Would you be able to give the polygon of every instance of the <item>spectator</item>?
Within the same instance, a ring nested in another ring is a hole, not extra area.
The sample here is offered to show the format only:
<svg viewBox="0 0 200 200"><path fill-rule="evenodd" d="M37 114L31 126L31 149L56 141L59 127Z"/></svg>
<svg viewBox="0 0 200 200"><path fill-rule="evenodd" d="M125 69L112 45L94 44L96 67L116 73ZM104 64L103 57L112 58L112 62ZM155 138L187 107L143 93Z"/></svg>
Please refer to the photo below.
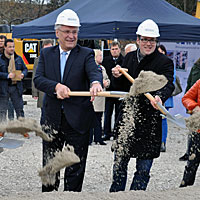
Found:
<svg viewBox="0 0 200 200"><path fill-rule="evenodd" d="M107 145L105 144L107 143L103 142L102 135L102 119L103 113L105 109L105 97L96 97L94 101L93 102L95 113L96 116L98 121L97 125L93 128L91 128L90 133L90 144L91 144L93 140L93 135L94 137L94 141L97 145L98 142L100 145ZM104 88L108 88L110 84L110 81L106 73L105 68L101 65L103 57L101 50L95 49L95 60L99 70L102 72L103 78L103 86Z"/></svg>
<svg viewBox="0 0 200 200"><path fill-rule="evenodd" d="M195 180L196 173L200 162L200 151L199 153L200 145L200 130L196 130L198 131L192 133L191 142L190 140L189 156L185 169L182 181L180 185L180 187L184 187L193 185ZM182 102L186 109L192 111L192 113L199 112L200 112L200 92L199 94L200 88L200 80L198 80L187 92L183 97L182 100Z"/></svg>
<svg viewBox="0 0 200 200"><path fill-rule="evenodd" d="M8 38L4 35L0 35L0 55L2 55L4 51L4 48L5 40Z"/></svg>
<svg viewBox="0 0 200 200"><path fill-rule="evenodd" d="M8 108L8 118L9 120L13 120L14 118L14 108L12 104L12 102L9 97ZM8 38L4 35L0 35L0 55L2 55L4 51L4 46L5 42L7 39Z"/></svg>
<svg viewBox="0 0 200 200"><path fill-rule="evenodd" d="M0 60L0 95L1 93L0 102L0 121L5 121L6 119L6 113L8 109L8 102L9 98L10 98L14 107L17 117L17 118L22 117L24 117L23 104L23 90L22 79L27 75L27 71L28 71L21 57L16 54L15 51L14 41L11 39L7 39L5 42L5 46L4 53L1 55ZM29 138L29 136L27 132L24 136L25 137ZM19 70L20 74L15 74L16 70ZM1 132L1 136L5 135Z"/></svg>
<svg viewBox="0 0 200 200"><path fill-rule="evenodd" d="M125 49L125 55L130 52L133 51L137 50L137 48L136 44L132 43L130 43L126 45L124 49Z"/></svg>
<svg viewBox="0 0 200 200"><path fill-rule="evenodd" d="M168 131L168 127L167 120L166 118L162 118L162 141L160 151L162 152L166 152L166 143ZM165 104L164 103L166 109L169 110L169 108L173 108L174 105L173 98L171 95L166 101ZM166 49L164 45L159 45L158 47L158 51L163 54L166 55L167 55L167 53ZM175 82L176 71L174 67L174 82L172 83L176 83Z"/></svg>
<svg viewBox="0 0 200 200"><path fill-rule="evenodd" d="M192 68L191 69L190 73L187 80L187 86L185 92L186 93L195 83L199 78L200 80L200 57L194 64ZM196 134L191 133L188 135L187 142L187 149L185 154L179 158L179 161L187 161L189 157L189 150L191 147L191 142L192 142L191 138L193 137L193 140L195 140Z"/></svg>
<svg viewBox="0 0 200 200"><path fill-rule="evenodd" d="M120 100L117 98L112 98L108 97L110 98L106 98L105 108L104 117L104 140L110 140L110 139L113 135L111 127L111 121L114 108L115 110L115 121L116 121L119 111ZM112 74L111 69L117 65L121 65L123 61L124 58L123 57L121 54L120 43L116 41L114 41L111 43L110 50L110 55L104 58L102 64L105 68L109 79L111 80L112 78ZM108 91L115 91L118 90L114 88L112 82L112 80L109 87L109 88L105 89Z"/></svg>

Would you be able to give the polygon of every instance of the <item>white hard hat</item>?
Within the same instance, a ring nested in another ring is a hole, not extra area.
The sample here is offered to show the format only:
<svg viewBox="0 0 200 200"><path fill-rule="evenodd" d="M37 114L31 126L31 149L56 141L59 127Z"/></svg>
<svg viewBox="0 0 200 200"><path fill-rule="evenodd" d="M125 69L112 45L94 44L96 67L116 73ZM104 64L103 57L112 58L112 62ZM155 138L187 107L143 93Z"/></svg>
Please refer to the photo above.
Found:
<svg viewBox="0 0 200 200"><path fill-rule="evenodd" d="M69 9L67 9L63 10L57 17L57 21L56 19L55 25L64 25L69 26L80 27L81 25L80 26L80 21L78 16L73 10Z"/></svg>
<svg viewBox="0 0 200 200"><path fill-rule="evenodd" d="M138 27L136 34L139 35L147 37L158 37L160 36L159 31L158 25L152 20L150 19L146 19L148 20L143 21Z"/></svg>

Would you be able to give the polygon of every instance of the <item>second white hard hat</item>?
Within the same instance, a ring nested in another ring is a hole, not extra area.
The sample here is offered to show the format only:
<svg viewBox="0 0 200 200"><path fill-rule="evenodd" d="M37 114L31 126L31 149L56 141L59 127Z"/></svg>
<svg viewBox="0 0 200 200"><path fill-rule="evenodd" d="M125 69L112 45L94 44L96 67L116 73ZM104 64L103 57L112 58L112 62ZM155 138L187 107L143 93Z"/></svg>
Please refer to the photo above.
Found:
<svg viewBox="0 0 200 200"><path fill-rule="evenodd" d="M80 26L80 21L78 16L73 10L69 9L66 9L64 10L58 15L56 20L55 25L64 25L69 26L80 27L81 25Z"/></svg>
<svg viewBox="0 0 200 200"><path fill-rule="evenodd" d="M146 19L148 20L143 21L138 27L136 34L141 36L150 37L158 37L160 36L159 31L158 25L152 20L150 19Z"/></svg>

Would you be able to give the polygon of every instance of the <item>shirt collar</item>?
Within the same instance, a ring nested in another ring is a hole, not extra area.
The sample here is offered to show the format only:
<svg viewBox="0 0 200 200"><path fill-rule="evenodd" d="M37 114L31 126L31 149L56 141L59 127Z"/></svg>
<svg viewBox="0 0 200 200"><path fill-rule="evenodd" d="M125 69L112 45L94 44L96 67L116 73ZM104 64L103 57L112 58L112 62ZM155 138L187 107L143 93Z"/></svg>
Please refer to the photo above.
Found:
<svg viewBox="0 0 200 200"><path fill-rule="evenodd" d="M59 44L60 56L64 51ZM69 55L71 51L70 49L68 52L67 50L67 55Z"/></svg>

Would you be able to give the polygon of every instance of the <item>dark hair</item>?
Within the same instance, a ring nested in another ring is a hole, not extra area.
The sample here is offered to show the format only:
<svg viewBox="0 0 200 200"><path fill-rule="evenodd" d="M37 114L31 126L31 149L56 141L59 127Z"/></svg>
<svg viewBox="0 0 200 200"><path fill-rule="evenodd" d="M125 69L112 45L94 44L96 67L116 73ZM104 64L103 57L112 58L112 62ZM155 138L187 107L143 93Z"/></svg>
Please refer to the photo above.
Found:
<svg viewBox="0 0 200 200"><path fill-rule="evenodd" d="M160 48L163 52L164 50L164 54L167 55L167 51L164 45L162 45L162 44L157 47Z"/></svg>
<svg viewBox="0 0 200 200"><path fill-rule="evenodd" d="M120 48L120 42L116 41L113 41L110 46L110 47L117 46Z"/></svg>
<svg viewBox="0 0 200 200"><path fill-rule="evenodd" d="M14 43L14 40L12 39L6 39L5 42L4 46L6 47L8 42Z"/></svg>
<svg viewBox="0 0 200 200"><path fill-rule="evenodd" d="M0 39L5 39L6 40L8 38L4 35L0 35Z"/></svg>
<svg viewBox="0 0 200 200"><path fill-rule="evenodd" d="M42 47L44 47L44 45L52 44L53 46L53 41L54 43L53 39L43 39L42 42Z"/></svg>

